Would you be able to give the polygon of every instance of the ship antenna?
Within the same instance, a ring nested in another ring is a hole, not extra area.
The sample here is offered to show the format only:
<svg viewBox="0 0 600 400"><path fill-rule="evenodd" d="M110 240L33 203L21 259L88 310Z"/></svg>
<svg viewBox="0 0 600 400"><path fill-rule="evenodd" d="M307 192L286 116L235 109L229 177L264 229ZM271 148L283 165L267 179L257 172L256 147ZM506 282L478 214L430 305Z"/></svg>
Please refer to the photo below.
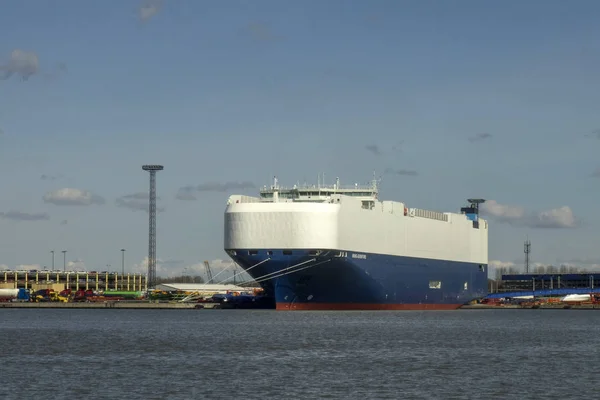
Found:
<svg viewBox="0 0 600 400"><path fill-rule="evenodd" d="M373 175L372 186L373 190L375 190L375 192L378 188L378 184L381 180L382 178L377 179L376 173L377 172L373 171Z"/></svg>

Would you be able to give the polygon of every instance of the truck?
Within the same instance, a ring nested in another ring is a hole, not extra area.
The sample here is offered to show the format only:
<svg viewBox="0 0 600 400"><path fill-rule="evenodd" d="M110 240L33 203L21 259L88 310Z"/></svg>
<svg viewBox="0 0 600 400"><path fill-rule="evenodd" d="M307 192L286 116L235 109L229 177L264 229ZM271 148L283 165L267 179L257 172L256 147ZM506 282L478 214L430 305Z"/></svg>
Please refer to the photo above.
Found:
<svg viewBox="0 0 600 400"><path fill-rule="evenodd" d="M68 302L68 297L60 295L61 294L57 293L52 289L40 289L34 293L32 297L33 301L40 302Z"/></svg>
<svg viewBox="0 0 600 400"><path fill-rule="evenodd" d="M10 301L18 301L25 302L30 301L29 291L22 288L16 289L0 289L0 302L5 301L3 302Z"/></svg>

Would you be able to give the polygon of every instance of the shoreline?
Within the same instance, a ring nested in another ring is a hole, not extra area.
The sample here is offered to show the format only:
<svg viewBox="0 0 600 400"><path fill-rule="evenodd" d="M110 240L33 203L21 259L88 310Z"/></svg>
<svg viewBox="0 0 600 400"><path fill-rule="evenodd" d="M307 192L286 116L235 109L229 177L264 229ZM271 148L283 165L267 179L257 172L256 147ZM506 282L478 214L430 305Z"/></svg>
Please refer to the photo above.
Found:
<svg viewBox="0 0 600 400"><path fill-rule="evenodd" d="M220 303L187 303L140 301L106 301L104 302L69 302L65 303L61 302L0 302L0 309L140 309L183 310L223 309ZM503 306L479 304L472 305L464 305L455 310L512 310L519 309L560 310L600 310L600 304L572 304L574 305L560 304L524 305L503 305ZM299 310L277 310L273 309L273 311L293 312Z"/></svg>

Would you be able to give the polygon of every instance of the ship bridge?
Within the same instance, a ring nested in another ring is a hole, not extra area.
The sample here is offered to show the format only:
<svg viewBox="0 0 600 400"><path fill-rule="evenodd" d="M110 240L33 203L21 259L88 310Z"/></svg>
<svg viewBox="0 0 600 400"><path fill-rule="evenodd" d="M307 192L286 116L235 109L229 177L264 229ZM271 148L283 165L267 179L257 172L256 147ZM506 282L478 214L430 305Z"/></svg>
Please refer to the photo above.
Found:
<svg viewBox="0 0 600 400"><path fill-rule="evenodd" d="M297 184L291 187L283 187L279 186L276 176L271 187L263 186L260 191L260 198L262 202L294 201L295 202L321 202L326 201L336 194L355 197L364 200L376 201L378 197L378 191L377 180L374 179L369 185L361 185L357 184L346 186L341 186L339 178L336 178L336 183L332 185L319 184L315 185L303 185Z"/></svg>

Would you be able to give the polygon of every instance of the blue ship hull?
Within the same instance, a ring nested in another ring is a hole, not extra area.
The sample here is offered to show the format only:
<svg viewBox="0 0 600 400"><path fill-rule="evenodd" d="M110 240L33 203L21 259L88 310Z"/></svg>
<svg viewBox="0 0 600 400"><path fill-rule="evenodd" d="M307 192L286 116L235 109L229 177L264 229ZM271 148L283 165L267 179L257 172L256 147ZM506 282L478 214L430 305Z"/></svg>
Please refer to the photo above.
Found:
<svg viewBox="0 0 600 400"><path fill-rule="evenodd" d="M481 264L353 252L344 250L268 249L228 249L233 259L251 275L275 300L277 310L390 310L455 309L470 301L487 295L487 265Z"/></svg>

